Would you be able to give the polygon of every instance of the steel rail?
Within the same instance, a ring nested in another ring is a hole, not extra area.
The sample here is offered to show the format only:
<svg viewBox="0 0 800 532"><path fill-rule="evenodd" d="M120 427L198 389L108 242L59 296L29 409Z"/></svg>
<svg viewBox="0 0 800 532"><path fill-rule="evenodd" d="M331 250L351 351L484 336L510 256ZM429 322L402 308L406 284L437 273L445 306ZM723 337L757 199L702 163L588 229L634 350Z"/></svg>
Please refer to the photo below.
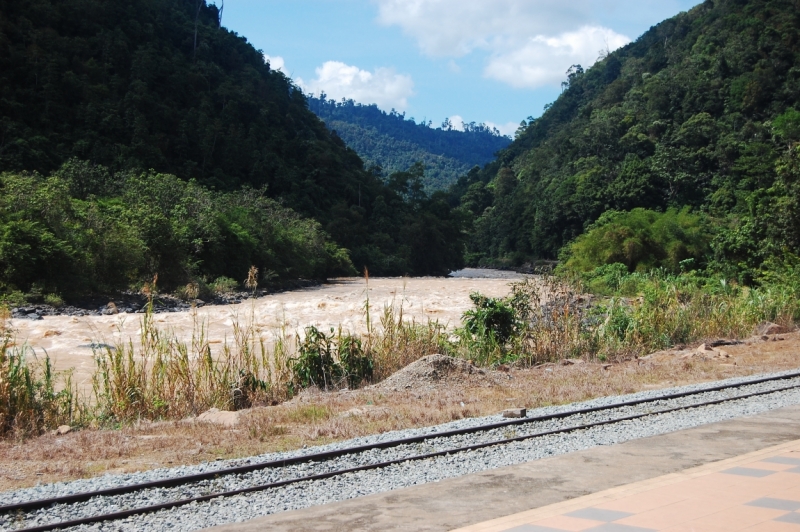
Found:
<svg viewBox="0 0 800 532"><path fill-rule="evenodd" d="M273 467L333 458L349 454L355 454L368 450L385 448L433 439L486 431L511 426L561 418L588 413L673 399L767 382L784 380L800 377L800 372L774 377L763 378L730 385L723 385L697 390L559 413L511 420L503 422L403 439L321 453L317 453L288 459L245 466L127 486L8 505L0 507L0 513L7 513L46 508L56 504L68 504L85 501L95 497L123 494L156 487L170 487ZM381 468L405 462L422 460L451 454L464 452L556 434L561 434L668 413L713 405L800 388L800 384L671 408L558 429L511 438L482 443L340 470L323 473L186 499L68 521L21 529L17 532L40 532L106 521L123 519L138 514L149 513L213 499L266 490L301 482L320 480L350 473Z"/></svg>
<svg viewBox="0 0 800 532"><path fill-rule="evenodd" d="M537 416L526 417L488 424L369 444L253 464L220 469L213 471L134 484L99 490L5 505L0 506L0 514L21 511L28 511L46 507L55 504L67 504L86 501L95 497L115 496L150 489L172 487L218 478L222 476L244 474L264 469L284 467L312 461L316 462L377 449L381 449L423 442L433 438L442 438L482 432L522 424L560 419L567 417L668 400L769 382L784 380L800 377L800 371L775 377L766 377L735 384L722 385L696 390L681 392L650 398L646 398Z"/></svg>

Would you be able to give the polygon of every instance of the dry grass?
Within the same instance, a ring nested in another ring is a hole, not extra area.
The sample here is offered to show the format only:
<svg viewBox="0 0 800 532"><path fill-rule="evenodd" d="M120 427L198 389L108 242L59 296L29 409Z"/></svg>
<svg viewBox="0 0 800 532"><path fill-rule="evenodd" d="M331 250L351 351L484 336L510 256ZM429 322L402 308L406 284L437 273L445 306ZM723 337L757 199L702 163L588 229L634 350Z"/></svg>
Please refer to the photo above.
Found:
<svg viewBox="0 0 800 532"><path fill-rule="evenodd" d="M277 341L267 346L250 321L234 325L231 343L224 345L221 354L212 356L202 323L196 324L193 338L185 342L158 328L148 313L143 319L141 348L128 344L99 353L93 413L83 410L85 429L59 436L49 433L24 441L0 440L0 490L112 472L126 472L290 449L371 434L491 414L513 405L532 408L605 396L797 367L800 337L795 333L780 341L725 347L731 358L720 360L684 359L668 351L642 360L634 357L665 346L717 336L741 336L767 318L791 325L797 317L797 301L781 293L749 291L711 295L650 278L642 297L625 300L617 298L593 307L580 304L583 297L553 279L517 284L512 301L523 329L514 341L500 346L493 335L460 334L451 342L444 327L433 321L423 324L404 322L402 304L384 309L378 324L373 322L368 298L364 305L368 334L357 338L345 332L315 335L316 343L281 332ZM424 388L398 391L377 387L325 392L309 388L291 398L298 385L298 373L337 376L332 388L346 386L365 359L371 364L367 381L378 382L421 357L439 352L473 359L484 365L504 363L501 378L465 379ZM210 408L237 409L250 405L257 407L240 412L240 423L234 428L178 420ZM33 404L38 408L56 396L52 384L45 384ZM563 366L552 361L583 356L582 364ZM54 424L43 418L32 434ZM13 368L0 358L0 368ZM73 401L70 395L66 405L71 412Z"/></svg>
<svg viewBox="0 0 800 532"><path fill-rule="evenodd" d="M209 424L176 422L138 423L118 430L86 429L60 436L48 434L22 442L12 440L0 441L0 491L43 483L88 477L110 472L119 473L251 455L266 452L292 449L391 430L425 426L468 417L492 414L511 406L535 407L573 402L598 397L800 367L800 333L791 333L782 341L771 341L725 347L731 358L723 360L684 360L673 352L659 353L647 359L615 363L605 370L603 364L589 363L568 366L549 364L527 369L511 369L506 383L493 386L464 386L451 385L423 391L380 392L368 389L326 393L310 390L281 405L255 408L244 412L240 425L232 429Z"/></svg>

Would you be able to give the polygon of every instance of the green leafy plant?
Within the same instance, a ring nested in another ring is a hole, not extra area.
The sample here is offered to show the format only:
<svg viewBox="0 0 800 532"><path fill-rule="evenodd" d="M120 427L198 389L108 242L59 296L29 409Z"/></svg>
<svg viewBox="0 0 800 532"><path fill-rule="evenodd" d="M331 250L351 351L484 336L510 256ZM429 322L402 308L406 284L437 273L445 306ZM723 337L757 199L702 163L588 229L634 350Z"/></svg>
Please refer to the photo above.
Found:
<svg viewBox="0 0 800 532"><path fill-rule="evenodd" d="M344 370L334 356L333 328L329 336L320 331L314 326L305 328L305 335L302 340L298 339L299 344L297 357L293 359L291 365L295 381L298 386L303 388L311 386L316 386L322 389L327 389L339 385L344 379Z"/></svg>
<svg viewBox="0 0 800 532"><path fill-rule="evenodd" d="M211 283L210 287L212 291L216 294L229 294L234 292L239 288L239 284L236 280L227 277L221 276L216 279Z"/></svg>

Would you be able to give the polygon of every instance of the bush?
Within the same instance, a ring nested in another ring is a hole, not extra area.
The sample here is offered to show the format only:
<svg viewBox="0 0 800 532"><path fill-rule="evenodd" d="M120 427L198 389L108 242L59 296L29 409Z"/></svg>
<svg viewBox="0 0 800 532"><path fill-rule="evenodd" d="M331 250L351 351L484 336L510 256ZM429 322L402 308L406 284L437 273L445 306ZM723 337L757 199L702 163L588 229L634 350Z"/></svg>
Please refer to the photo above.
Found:
<svg viewBox="0 0 800 532"><path fill-rule="evenodd" d="M216 279L211 283L210 287L214 294L220 294L218 295L229 294L235 292L239 287L239 283L235 280L228 277L221 276Z"/></svg>
<svg viewBox="0 0 800 532"><path fill-rule="evenodd" d="M64 305L64 301L62 297L57 294L46 294L43 299L44 303L51 306L55 308L59 308Z"/></svg>
<svg viewBox="0 0 800 532"><path fill-rule="evenodd" d="M662 213L640 208L628 212L608 211L584 233L567 246L563 250L561 271L576 272L586 272L602 266L617 263L623 264L629 272L650 270L656 268L664 268L673 273L681 272L681 263L693 258L699 266L709 252L712 235L708 222L703 215L692 213L688 207L681 210L670 209Z"/></svg>
<svg viewBox="0 0 800 532"><path fill-rule="evenodd" d="M499 344L505 344L511 337L515 331L517 325L514 310L504 299L487 297L477 293L471 293L470 298L476 308L465 312L463 317L464 321L464 327L470 334L483 337L488 336L493 337Z"/></svg>
<svg viewBox="0 0 800 532"><path fill-rule="evenodd" d="M340 331L336 336L333 329L329 336L312 326L305 329L305 338L299 343L298 356L293 359L291 366L294 377L293 386L303 388L311 386L327 389L341 386L346 383L354 388L363 382L373 379L374 362L371 356L365 352L359 339L349 334L344 334Z"/></svg>
<svg viewBox="0 0 800 532"><path fill-rule="evenodd" d="M292 360L291 366L294 377L294 383L301 388L316 386L323 390L339 385L342 381L344 372L340 365L333 355L333 329L330 337L320 331L314 326L305 328L305 337L300 344L298 350L298 356Z"/></svg>

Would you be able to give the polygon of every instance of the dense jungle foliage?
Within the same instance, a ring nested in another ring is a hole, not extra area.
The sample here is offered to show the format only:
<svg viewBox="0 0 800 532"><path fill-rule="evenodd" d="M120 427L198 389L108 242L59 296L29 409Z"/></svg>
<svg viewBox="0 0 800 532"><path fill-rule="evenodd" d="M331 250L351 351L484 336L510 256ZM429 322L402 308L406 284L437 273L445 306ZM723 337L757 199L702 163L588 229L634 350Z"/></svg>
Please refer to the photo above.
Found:
<svg viewBox="0 0 800 532"><path fill-rule="evenodd" d="M346 251L332 243L316 221L303 218L251 187L231 192L214 192L191 181L183 181L173 176L151 172L112 175L102 167L93 167L77 160L68 162L55 174L46 178L38 174L0 174L0 275L2 292L9 296L19 292L72 295L125 288L158 274L160 286L173 288L188 281L212 281L221 277L243 280L252 264L262 268L262 279L322 278L330 274L352 274L354 270ZM104 185L103 195L87 194L85 188L88 175L93 186Z"/></svg>
<svg viewBox="0 0 800 532"><path fill-rule="evenodd" d="M692 259L695 266L748 282L776 264L792 260L800 243L800 12L800 3L790 0L709 0L691 10L656 25L634 42L603 57L588 71L576 65L570 68L561 96L538 118L522 125L515 141L490 164L461 178L451 191L473 215L475 232L470 245L469 261L487 263L517 263L534 258L557 258L563 247L589 230L562 253L576 269L587 270L606 262L625 263L631 271L657 265L677 272L682 261ZM640 208L627 216L618 213ZM644 226L662 223L656 230Z"/></svg>
<svg viewBox="0 0 800 532"><path fill-rule="evenodd" d="M349 100L338 102L327 98L323 92L319 97L309 96L309 108L321 118L345 143L359 154L368 166L376 166L389 173L408 170L415 162L422 162L425 167L424 183L427 190L445 189L475 166L481 166L493 160L496 153L510 143L510 139L484 124L465 123L461 132L447 118L440 127L434 128L430 122L416 123L413 118L406 119L405 114L393 111L386 113L373 104L365 105Z"/></svg>
<svg viewBox="0 0 800 532"><path fill-rule="evenodd" d="M0 0L0 173L0 231L3 235L0 281L6 291L46 286L48 290L69 291L125 288L141 276L159 274L168 287L201 276L229 275L241 280L247 262L282 277L320 277L353 270L349 264L383 274L441 274L460 265L464 241L461 214L453 211L441 194L429 196L421 189L419 166L389 177L365 169L362 159L312 113L302 92L284 74L270 69L262 54L239 35L221 26L218 8L201 0ZM41 205L19 200L20 195L36 199Z"/></svg>

